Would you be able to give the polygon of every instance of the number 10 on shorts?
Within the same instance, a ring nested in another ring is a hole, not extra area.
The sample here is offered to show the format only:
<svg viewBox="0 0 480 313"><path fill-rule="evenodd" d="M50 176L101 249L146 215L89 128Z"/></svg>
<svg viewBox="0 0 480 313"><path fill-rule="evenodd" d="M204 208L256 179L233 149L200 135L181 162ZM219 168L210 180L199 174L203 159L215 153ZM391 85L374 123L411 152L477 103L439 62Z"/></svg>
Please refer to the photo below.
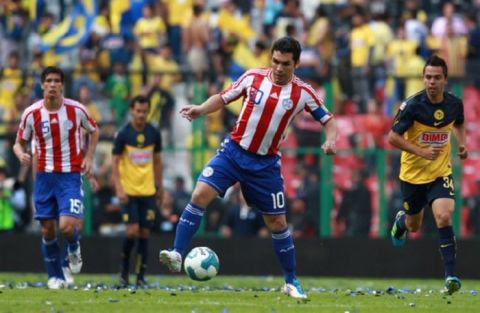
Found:
<svg viewBox="0 0 480 313"><path fill-rule="evenodd" d="M273 208L276 209L283 208L285 205L285 200L284 193L281 191L277 193L271 193L271 195L273 203Z"/></svg>

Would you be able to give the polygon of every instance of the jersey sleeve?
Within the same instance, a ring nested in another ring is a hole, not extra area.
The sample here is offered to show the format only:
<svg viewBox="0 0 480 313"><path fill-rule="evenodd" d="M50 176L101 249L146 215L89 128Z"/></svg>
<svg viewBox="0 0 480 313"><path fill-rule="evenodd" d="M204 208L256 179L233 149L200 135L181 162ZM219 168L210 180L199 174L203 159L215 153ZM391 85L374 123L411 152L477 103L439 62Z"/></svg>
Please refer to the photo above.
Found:
<svg viewBox="0 0 480 313"><path fill-rule="evenodd" d="M459 111L455 120L455 125L462 125L464 122L464 110L463 101L461 100L459 100Z"/></svg>
<svg viewBox="0 0 480 313"><path fill-rule="evenodd" d="M225 104L232 102L243 96L247 94L247 88L250 86L253 79L253 73L251 69L242 75L238 80L230 85L230 87L221 92L220 95Z"/></svg>
<svg viewBox="0 0 480 313"><path fill-rule="evenodd" d="M93 132L97 127L96 121L92 118L86 109L84 110L82 110L80 122L82 127L88 131L89 132Z"/></svg>
<svg viewBox="0 0 480 313"><path fill-rule="evenodd" d="M159 131L155 128L154 129L154 135L155 133L154 142L154 152L157 153L161 152L162 150L162 144L161 135Z"/></svg>
<svg viewBox="0 0 480 313"><path fill-rule="evenodd" d="M305 106L305 110L310 113L315 120L319 121L323 125L327 123L334 115L324 106L323 101L319 95L310 87L304 90L305 96L306 105Z"/></svg>
<svg viewBox="0 0 480 313"><path fill-rule="evenodd" d="M393 131L401 135L410 128L414 121L414 115L412 111L413 107L413 105L411 104L407 104L407 102L403 102L400 106L394 121L392 128Z"/></svg>
<svg viewBox="0 0 480 313"><path fill-rule="evenodd" d="M31 111L25 111L22 115L19 127L17 133L17 138L21 139L25 141L29 141L32 139L33 127L33 115Z"/></svg>
<svg viewBox="0 0 480 313"><path fill-rule="evenodd" d="M115 137L113 144L112 154L114 155L118 155L122 154L123 151L126 143L126 136L125 132L121 130L122 131L119 131Z"/></svg>

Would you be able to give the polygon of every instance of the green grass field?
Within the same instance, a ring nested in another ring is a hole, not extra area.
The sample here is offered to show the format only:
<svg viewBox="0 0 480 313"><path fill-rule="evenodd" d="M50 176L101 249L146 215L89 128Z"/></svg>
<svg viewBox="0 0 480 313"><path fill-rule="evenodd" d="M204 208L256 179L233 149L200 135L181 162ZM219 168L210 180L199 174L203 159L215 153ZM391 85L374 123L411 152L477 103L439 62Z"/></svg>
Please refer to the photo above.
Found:
<svg viewBox="0 0 480 313"><path fill-rule="evenodd" d="M246 312L250 313L315 312L363 313L426 312L480 312L480 297L477 292L480 288L480 281L464 280L461 291L451 296L440 293L443 284L442 280L384 279L341 279L300 277L309 297L308 301L302 302L287 297L279 292L283 280L279 277L247 277L219 276L208 282L193 282L183 275L167 276L148 276L150 287L146 289L116 289L117 276L108 275L89 275L83 274L76 276L75 288L63 290L47 290L45 286L46 275L38 274L30 274L0 273L0 312L86 312L90 313L103 312L114 313L118 312L143 313L151 312L226 313Z"/></svg>

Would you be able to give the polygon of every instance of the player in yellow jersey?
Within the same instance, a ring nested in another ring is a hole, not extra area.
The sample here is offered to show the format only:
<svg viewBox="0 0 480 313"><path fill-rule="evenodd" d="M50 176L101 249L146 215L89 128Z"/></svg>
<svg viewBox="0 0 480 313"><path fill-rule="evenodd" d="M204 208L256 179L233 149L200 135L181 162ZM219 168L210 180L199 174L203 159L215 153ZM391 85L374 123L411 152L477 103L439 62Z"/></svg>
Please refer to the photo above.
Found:
<svg viewBox="0 0 480 313"><path fill-rule="evenodd" d="M464 113L462 100L444 90L447 83L448 71L445 61L437 56L432 56L427 60L423 70L423 78L425 89L406 100L401 105L388 136L389 142L394 146L402 150L401 157L400 179L403 198L403 209L398 212L391 231L391 238L394 246L403 246L406 240L407 231L414 232L420 229L423 218L423 209L427 204L431 206L439 234L439 244L445 271L445 290L450 294L460 289L462 283L455 275L456 251L456 244L452 224L452 215L455 206L454 197L454 184L452 176L451 155L451 138L452 132L456 135L458 147L458 156L462 159L466 159L468 154L465 145Z"/></svg>
<svg viewBox="0 0 480 313"><path fill-rule="evenodd" d="M147 263L148 239L156 216L157 204L161 204L163 195L161 150L162 146L160 133L157 129L147 122L147 118L150 105L148 98L141 96L137 96L130 101L130 122L120 129L114 141L112 164L112 178L115 184L116 194L122 205L123 219L126 224L126 237L123 243L120 287L126 287L129 283L129 265L130 253L138 239L137 253L135 269L137 286L142 287L146 284L144 277Z"/></svg>

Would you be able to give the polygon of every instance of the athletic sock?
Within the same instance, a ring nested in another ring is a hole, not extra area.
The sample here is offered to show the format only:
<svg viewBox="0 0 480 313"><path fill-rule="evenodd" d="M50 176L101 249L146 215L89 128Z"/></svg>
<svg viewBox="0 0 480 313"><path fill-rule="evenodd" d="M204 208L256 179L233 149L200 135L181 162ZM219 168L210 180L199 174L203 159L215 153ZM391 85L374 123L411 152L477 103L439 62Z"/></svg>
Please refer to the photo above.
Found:
<svg viewBox="0 0 480 313"><path fill-rule="evenodd" d="M121 258L121 270L122 274L128 274L129 272L129 263L130 255L131 251L135 244L135 239L126 237L128 238L124 238L122 251Z"/></svg>
<svg viewBox="0 0 480 313"><path fill-rule="evenodd" d="M445 271L445 275L446 277L450 276L454 276L456 260L456 243L454 234L452 226L446 226L438 229L439 233L439 237L440 253L441 253Z"/></svg>
<svg viewBox="0 0 480 313"><path fill-rule="evenodd" d="M405 222L406 218L406 214L403 214L399 216L401 217L395 219L396 229L395 236L398 240L407 230Z"/></svg>
<svg viewBox="0 0 480 313"><path fill-rule="evenodd" d="M78 229L75 228L75 229L72 235L68 237L65 238L66 241L68 245L68 252L72 252L76 251L79 246L79 242L80 236Z"/></svg>
<svg viewBox="0 0 480 313"><path fill-rule="evenodd" d="M62 263L61 266L64 267L69 267L68 249L68 243L65 239L64 242L64 247L63 254L61 262Z"/></svg>
<svg viewBox="0 0 480 313"><path fill-rule="evenodd" d="M61 267L60 250L57 240L57 237L49 241L42 237L42 245L41 245L44 262L47 272L49 278L54 277L64 279L63 271Z"/></svg>
<svg viewBox="0 0 480 313"><path fill-rule="evenodd" d="M272 232L272 239L273 247L282 268L284 275L286 283L292 283L295 278L296 259L295 252L295 248L293 243L293 239L289 230L286 229L279 232Z"/></svg>
<svg viewBox="0 0 480 313"><path fill-rule="evenodd" d="M191 240L197 231L201 223L201 221L205 211L206 210L190 202L186 207L181 215L180 220L177 226L174 244L174 250L178 252L183 255Z"/></svg>
<svg viewBox="0 0 480 313"><path fill-rule="evenodd" d="M144 276L146 269L147 265L148 251L148 239L146 238L138 238L137 254L135 268L135 272L137 275L137 281L140 280L144 280Z"/></svg>

